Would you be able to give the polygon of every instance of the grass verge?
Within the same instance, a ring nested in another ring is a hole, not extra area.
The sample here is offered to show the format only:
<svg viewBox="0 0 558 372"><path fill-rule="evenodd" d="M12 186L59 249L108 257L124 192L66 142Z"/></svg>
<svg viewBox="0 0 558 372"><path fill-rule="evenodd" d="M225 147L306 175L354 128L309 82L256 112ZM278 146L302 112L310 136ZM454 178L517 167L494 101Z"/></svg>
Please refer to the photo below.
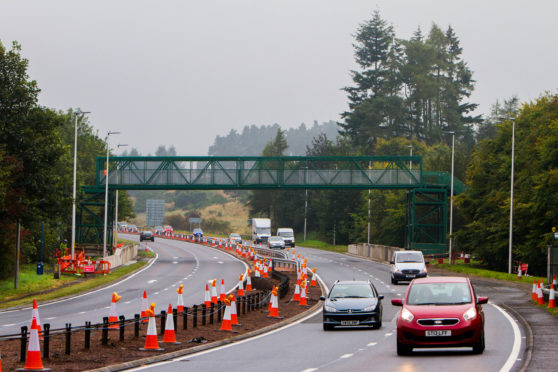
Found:
<svg viewBox="0 0 558 372"><path fill-rule="evenodd" d="M31 304L33 298L40 302L51 300L80 293L115 281L147 264L147 261L139 261L130 265L120 267L107 275L83 278L69 275L62 275L60 280L54 279L50 274L45 274L41 276L36 275L33 265L27 265L33 268L31 271L26 265L20 274L20 286L17 290L13 289L6 290L9 294L5 295L3 289L11 284L13 287L13 280L0 281L0 290L3 294L2 301L0 308L7 308L27 304Z"/></svg>
<svg viewBox="0 0 558 372"><path fill-rule="evenodd" d="M347 246L345 245L333 245L320 241L316 240L312 240L300 241L297 240L296 244L305 247L313 248L330 251L340 253L346 253L347 251Z"/></svg>
<svg viewBox="0 0 558 372"><path fill-rule="evenodd" d="M534 276L523 276L519 281L516 274L510 274L486 269L482 268L478 262L473 261L468 264L462 263L448 264L450 263L437 264L433 264L433 267L464 274L477 276L501 280L511 281L515 282L532 284L534 279L538 281L545 278Z"/></svg>

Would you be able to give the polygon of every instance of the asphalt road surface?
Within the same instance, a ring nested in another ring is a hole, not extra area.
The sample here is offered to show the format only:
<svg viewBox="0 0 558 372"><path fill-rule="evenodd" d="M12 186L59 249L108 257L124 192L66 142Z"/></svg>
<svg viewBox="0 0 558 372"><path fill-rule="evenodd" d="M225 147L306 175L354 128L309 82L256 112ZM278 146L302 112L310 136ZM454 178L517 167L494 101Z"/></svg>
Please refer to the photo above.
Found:
<svg viewBox="0 0 558 372"><path fill-rule="evenodd" d="M317 266L319 275L328 288L338 279L371 280L381 294L385 296L383 304L383 326L378 330L368 330L346 329L323 332L321 310L290 326L247 340L169 361L135 369L156 371L193 370L243 372L258 371L298 371L302 372L323 371L468 371L515 371L520 367L524 346L524 337L518 323L492 302L484 306L486 321L485 327L486 349L482 355L473 355L470 348L454 349L417 349L411 356L399 357L396 353L395 319L400 308L391 306L391 299L403 296L407 288L406 284L390 285L389 266L375 262L330 252L304 248L302 254L309 258L309 267ZM479 283L475 285L478 295L497 298L500 289Z"/></svg>
<svg viewBox="0 0 558 372"><path fill-rule="evenodd" d="M103 317L109 316L112 293L116 291L122 298L117 305L118 315L123 315L128 319L141 312L141 298L146 289L149 303L153 302L157 303L156 312L167 309L169 302L176 306L177 296L176 290L180 284L184 284L183 295L185 306L203 303L206 281L217 278L217 289L219 293L221 278L224 278L227 292L238 284L238 276L246 271L244 263L219 250L191 243L156 238L154 243L148 242L149 247L157 254L157 259L148 267L123 281L96 291L68 299L39 305L41 323L50 323L51 329L64 327L65 323L70 323L74 326L83 326L86 321L101 323ZM26 325L30 328L31 308L19 309L21 310L0 311L0 335L19 333L21 326ZM136 235L120 234L126 239L136 241L140 238ZM140 246L145 247L145 241Z"/></svg>

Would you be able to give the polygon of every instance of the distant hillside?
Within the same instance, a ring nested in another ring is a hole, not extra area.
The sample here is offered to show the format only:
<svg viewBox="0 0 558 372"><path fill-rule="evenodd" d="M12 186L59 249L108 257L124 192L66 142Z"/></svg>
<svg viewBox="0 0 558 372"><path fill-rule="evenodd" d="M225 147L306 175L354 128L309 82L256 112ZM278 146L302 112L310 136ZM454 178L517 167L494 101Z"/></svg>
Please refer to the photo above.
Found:
<svg viewBox="0 0 558 372"><path fill-rule="evenodd" d="M266 144L275 137L280 126L278 124L258 126L254 125L244 127L241 133L233 129L225 136L217 136L213 145L209 146L208 156L260 156ZM306 155L306 146L312 144L312 140L320 134L325 133L329 139L336 139L338 128L337 124L333 121L326 122L319 124L315 121L312 127L308 128L304 123L297 128L290 128L285 131L287 142L289 146L284 154L289 155Z"/></svg>

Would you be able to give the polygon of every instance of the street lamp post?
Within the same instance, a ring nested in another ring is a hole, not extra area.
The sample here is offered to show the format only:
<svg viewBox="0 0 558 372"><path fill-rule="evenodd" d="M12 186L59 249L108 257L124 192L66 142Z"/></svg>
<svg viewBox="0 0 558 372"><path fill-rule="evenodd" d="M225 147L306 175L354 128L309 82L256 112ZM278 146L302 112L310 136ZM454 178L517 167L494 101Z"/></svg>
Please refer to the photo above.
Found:
<svg viewBox="0 0 558 372"><path fill-rule="evenodd" d="M75 258L75 244L76 222L76 184L77 162L77 136L78 130L77 132L78 115L83 115L91 112L78 111L74 111L75 119L75 131L74 152L73 175L73 186L72 219L71 247L71 259L74 260Z"/></svg>
<svg viewBox="0 0 558 372"><path fill-rule="evenodd" d="M371 254L370 247L370 238L371 210L371 190L369 187L368 192L368 213L367 234L367 249L368 257L370 257L370 252ZM368 168L369 174L370 172L371 166L371 161L369 161ZM368 175L370 178L370 174Z"/></svg>
<svg viewBox="0 0 558 372"><path fill-rule="evenodd" d="M105 186L105 200L104 223L103 246L103 257L106 257L107 229L108 207L108 196L109 174L109 144L108 139L111 134L118 134L121 132L114 132L108 131L107 135L106 144L107 150L106 163Z"/></svg>
<svg viewBox="0 0 558 372"><path fill-rule="evenodd" d="M509 232L509 256L508 273L511 274L512 270L512 258L513 236L513 202L514 198L513 194L514 190L514 164L515 130L515 118L512 122L512 141L511 164L511 169L510 192L510 209Z"/></svg>
<svg viewBox="0 0 558 372"><path fill-rule="evenodd" d="M408 147L410 150L410 156L412 157L413 155L413 147L414 146L410 145L405 146ZM412 170L412 165L413 167L412 159L410 161L410 171L413 171ZM412 182L412 172L411 173L410 182L411 184Z"/></svg>
<svg viewBox="0 0 558 372"><path fill-rule="evenodd" d="M450 215L449 238L449 263L452 264L452 252L453 230L453 205L454 183L454 153L455 135L455 131L447 131L447 133L452 135L452 146L451 169L450 192Z"/></svg>
<svg viewBox="0 0 558 372"><path fill-rule="evenodd" d="M114 247L117 243L118 227L118 208L119 192L118 187L115 192L115 199L116 197L115 204L115 224L113 224L113 245ZM117 146L118 148L128 146L127 144L118 144ZM117 168L117 172L119 168L119 166L118 165Z"/></svg>

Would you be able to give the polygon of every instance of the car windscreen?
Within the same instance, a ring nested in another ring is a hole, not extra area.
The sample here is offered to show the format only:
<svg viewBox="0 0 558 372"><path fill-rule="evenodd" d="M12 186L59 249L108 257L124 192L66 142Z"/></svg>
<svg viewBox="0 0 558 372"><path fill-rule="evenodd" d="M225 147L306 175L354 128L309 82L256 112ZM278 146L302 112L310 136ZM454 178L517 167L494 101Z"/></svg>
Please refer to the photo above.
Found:
<svg viewBox="0 0 558 372"><path fill-rule="evenodd" d="M285 232L279 232L278 235L282 237L292 237L295 235L291 232L287 231Z"/></svg>
<svg viewBox="0 0 558 372"><path fill-rule="evenodd" d="M332 288L330 293L329 298L371 298L375 297L374 293L371 287L367 284L337 284Z"/></svg>
<svg viewBox="0 0 558 372"><path fill-rule="evenodd" d="M283 242L283 239L281 238L276 237L272 237L268 240L271 242Z"/></svg>
<svg viewBox="0 0 558 372"><path fill-rule="evenodd" d="M470 290L467 283L461 283L449 282L447 283L431 283L413 284L409 290L409 294L407 300L407 305L451 305L471 303L472 302Z"/></svg>
<svg viewBox="0 0 558 372"><path fill-rule="evenodd" d="M421 253L415 252L403 252L399 253L399 251L396 255L396 261L397 263L416 262L420 263L424 262L423 256Z"/></svg>

